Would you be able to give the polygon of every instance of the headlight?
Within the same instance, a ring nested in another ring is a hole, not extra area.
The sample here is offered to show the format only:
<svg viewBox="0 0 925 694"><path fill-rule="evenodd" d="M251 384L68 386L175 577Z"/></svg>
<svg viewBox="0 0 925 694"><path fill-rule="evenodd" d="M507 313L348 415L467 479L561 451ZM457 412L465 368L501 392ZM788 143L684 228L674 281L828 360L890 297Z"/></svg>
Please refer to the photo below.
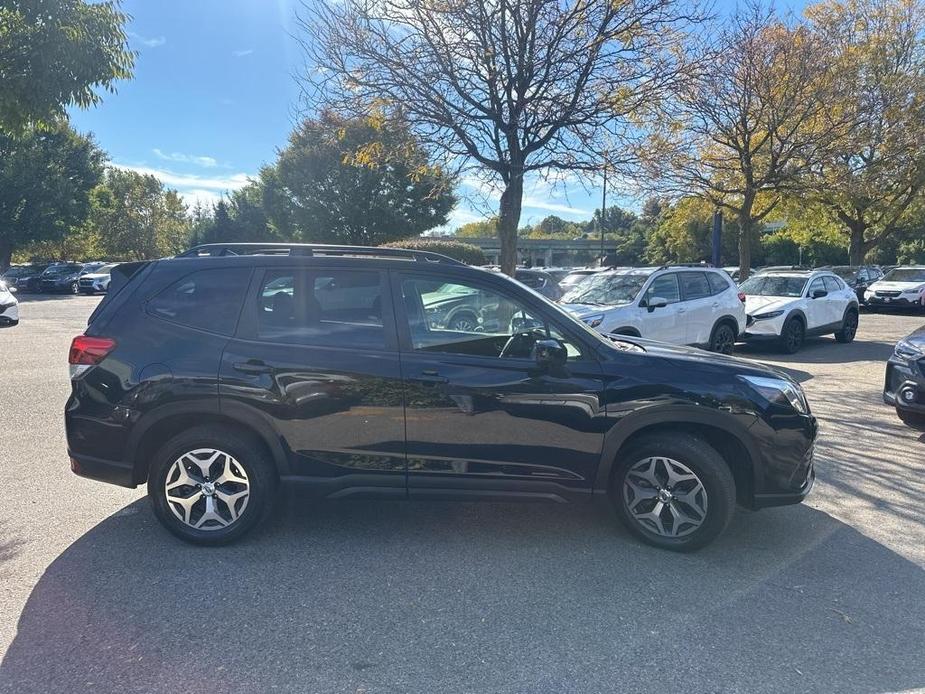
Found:
<svg viewBox="0 0 925 694"><path fill-rule="evenodd" d="M805 395L799 385L787 380L773 377L747 376L739 376L743 380L770 403L785 406L789 406L794 410L802 414L808 414L809 410Z"/></svg>
<svg viewBox="0 0 925 694"><path fill-rule="evenodd" d="M753 315L754 320L759 320L770 319L778 317L784 314L785 310L778 310L765 313Z"/></svg>
<svg viewBox="0 0 925 694"><path fill-rule="evenodd" d="M908 294L917 294L921 292L923 288L923 286L919 286L911 289L903 290L902 294L903 293Z"/></svg>
<svg viewBox="0 0 925 694"><path fill-rule="evenodd" d="M584 317L581 320L586 323L589 327L594 328L598 327L604 320L604 314L596 314L596 315Z"/></svg>
<svg viewBox="0 0 925 694"><path fill-rule="evenodd" d="M899 357L905 359L916 359L922 356L923 352L921 348L903 339L897 343L894 349L894 354Z"/></svg>

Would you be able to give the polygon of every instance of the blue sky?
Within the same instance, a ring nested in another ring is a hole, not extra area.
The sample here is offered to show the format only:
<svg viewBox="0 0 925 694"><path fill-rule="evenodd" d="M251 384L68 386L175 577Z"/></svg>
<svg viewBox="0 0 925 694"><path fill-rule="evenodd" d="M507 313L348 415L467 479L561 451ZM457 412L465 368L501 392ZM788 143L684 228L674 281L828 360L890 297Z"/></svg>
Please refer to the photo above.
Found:
<svg viewBox="0 0 925 694"><path fill-rule="evenodd" d="M106 94L99 107L72 111L72 123L81 131L91 131L116 165L155 175L182 194L187 201L213 202L224 192L240 187L265 163L272 162L294 124L299 103L299 90L293 77L302 65L302 52L292 35L296 32L295 15L301 0L124 0L123 9L134 18L129 26L131 46L138 52L134 79L119 84L117 94ZM573 220L588 219L600 201L600 190L585 191L578 183L553 187L539 182L526 187L522 223L535 223L550 213ZM495 203L477 193L477 186L464 183L458 192L464 197L451 216L449 227L481 218Z"/></svg>

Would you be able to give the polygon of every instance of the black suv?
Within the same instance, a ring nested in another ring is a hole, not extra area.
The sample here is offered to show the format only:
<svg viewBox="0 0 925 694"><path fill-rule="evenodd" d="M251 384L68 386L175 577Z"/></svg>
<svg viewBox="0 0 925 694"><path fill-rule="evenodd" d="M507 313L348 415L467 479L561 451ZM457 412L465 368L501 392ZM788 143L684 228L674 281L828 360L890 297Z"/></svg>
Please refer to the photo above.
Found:
<svg viewBox="0 0 925 694"><path fill-rule="evenodd" d="M817 427L800 386L784 374L758 364L635 338L612 340L593 331L544 298L508 278L431 253L393 249L295 245L232 245L200 246L178 258L117 266L108 293L70 349L72 391L65 414L71 469L80 475L130 487L146 482L156 516L171 531L187 541L209 544L231 541L251 529L271 507L278 482L303 482L321 496L568 501L610 498L626 526L640 539L664 548L686 550L704 546L726 528L737 502L752 509L801 502L813 484L813 444ZM433 304L433 293L479 296L475 323L449 325Z"/></svg>

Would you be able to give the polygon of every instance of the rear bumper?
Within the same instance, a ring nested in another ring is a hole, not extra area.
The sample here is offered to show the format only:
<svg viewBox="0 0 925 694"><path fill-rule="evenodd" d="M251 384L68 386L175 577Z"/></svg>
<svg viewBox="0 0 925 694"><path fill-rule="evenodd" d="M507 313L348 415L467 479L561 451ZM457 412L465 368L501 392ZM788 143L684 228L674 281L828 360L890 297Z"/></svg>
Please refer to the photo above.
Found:
<svg viewBox="0 0 925 694"><path fill-rule="evenodd" d="M79 476L120 486L131 488L136 486L133 477L133 466L129 463L118 461L111 461L84 455L74 455L69 451L71 470Z"/></svg>

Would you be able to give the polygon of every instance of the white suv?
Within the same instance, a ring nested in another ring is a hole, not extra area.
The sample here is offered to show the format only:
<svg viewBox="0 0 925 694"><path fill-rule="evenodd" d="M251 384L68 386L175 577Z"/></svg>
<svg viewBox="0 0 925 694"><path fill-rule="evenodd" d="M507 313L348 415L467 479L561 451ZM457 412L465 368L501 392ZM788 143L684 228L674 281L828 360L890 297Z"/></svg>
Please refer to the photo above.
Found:
<svg viewBox="0 0 925 694"><path fill-rule="evenodd" d="M732 353L735 341L745 328L744 299L728 275L720 270L701 266L667 266L658 268L617 268L592 275L568 291L559 301L566 309L591 327L604 334L630 335L682 345L695 345L726 354Z"/></svg>
<svg viewBox="0 0 925 694"><path fill-rule="evenodd" d="M745 305L749 322L744 335L749 339L775 339L785 353L792 354L799 350L807 335L834 334L838 342L849 343L854 339L858 326L859 304L855 291L846 285L842 279L830 271L776 270L758 273L739 286L746 296Z"/></svg>
<svg viewBox="0 0 925 694"><path fill-rule="evenodd" d="M893 269L880 279L869 286L865 293L865 299L868 305L874 307L916 308L920 310L925 310L925 266L901 266Z"/></svg>

